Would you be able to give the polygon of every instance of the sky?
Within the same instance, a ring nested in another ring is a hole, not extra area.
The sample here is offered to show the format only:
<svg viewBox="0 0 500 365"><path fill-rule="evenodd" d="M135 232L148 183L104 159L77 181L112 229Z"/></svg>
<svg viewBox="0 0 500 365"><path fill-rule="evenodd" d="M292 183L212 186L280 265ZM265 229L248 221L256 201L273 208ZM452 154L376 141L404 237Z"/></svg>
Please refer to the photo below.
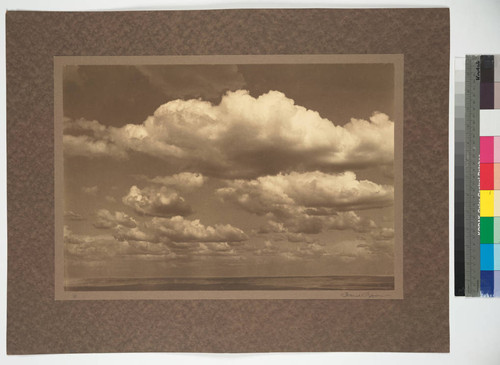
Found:
<svg viewBox="0 0 500 365"><path fill-rule="evenodd" d="M200 277L355 275L392 275L394 268L394 176L394 66L390 64L254 64L250 65L179 65L97 66L93 65L65 66L63 74L64 152L64 219L65 275L67 279L103 277Z"/></svg>

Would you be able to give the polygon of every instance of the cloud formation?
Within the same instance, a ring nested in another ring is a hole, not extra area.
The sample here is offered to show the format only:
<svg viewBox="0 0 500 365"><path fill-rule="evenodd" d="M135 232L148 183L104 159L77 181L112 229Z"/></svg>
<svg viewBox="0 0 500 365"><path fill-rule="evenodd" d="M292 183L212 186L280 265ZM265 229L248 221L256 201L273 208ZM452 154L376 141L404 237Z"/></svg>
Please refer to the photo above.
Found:
<svg viewBox="0 0 500 365"><path fill-rule="evenodd" d="M82 192L89 195L93 195L95 196L99 190L98 186L92 186L90 187L84 187L82 188Z"/></svg>
<svg viewBox="0 0 500 365"><path fill-rule="evenodd" d="M181 243L190 242L226 242L232 245L235 245L248 239L248 236L240 229L227 224L217 224L214 226L204 226L198 219L194 220L187 220L180 216L171 218L153 218L146 226L161 237L165 237L172 241Z"/></svg>
<svg viewBox="0 0 500 365"><path fill-rule="evenodd" d="M367 180L357 180L355 174L349 171L338 174L328 174L318 171L302 173L292 172L288 174L282 174L260 177L254 180L236 180L228 182L228 187L219 189L216 192L225 199L233 202L249 212L261 215L278 210L290 205L297 205L309 208L309 212L321 215L321 208L332 208L338 211L342 211L379 208L393 205L394 189L389 185L380 185Z"/></svg>
<svg viewBox="0 0 500 365"><path fill-rule="evenodd" d="M158 239L154 234L147 233L141 230L137 227L133 227L117 226L114 230L113 236L119 241L144 241L156 243L160 241Z"/></svg>
<svg viewBox="0 0 500 365"><path fill-rule="evenodd" d="M377 227L374 221L370 219L361 217L353 211L335 213L327 216L311 215L307 214L302 207L295 207L288 210L287 214L280 214L281 212L277 211L266 215L270 220L260 228L260 233L286 233L290 232L294 233L313 234L317 234L327 230L351 230L362 233L371 231ZM289 214L291 211L295 211L295 213Z"/></svg>
<svg viewBox="0 0 500 365"><path fill-rule="evenodd" d="M121 128L107 127L93 121L67 121L67 129L75 134L64 135L65 154L92 157L108 156L114 158L122 158L132 151L142 153L180 163L192 171L197 171L209 176L233 178L248 178L285 172L294 169L309 171L320 169L340 169L378 165L390 165L393 161L394 135L394 124L385 114L377 113L368 120L353 119L343 126L337 126L331 121L322 117L316 112L295 104L293 100L278 91L271 91L256 98L243 89L225 94L219 105L196 99L171 101L161 106L141 124L128 124Z"/></svg>
<svg viewBox="0 0 500 365"><path fill-rule="evenodd" d="M198 173L183 172L169 176L158 176L153 178L149 178L143 175L137 176L138 179L151 183L158 184L171 187L182 190L189 190L201 187L204 183L206 179L202 174Z"/></svg>
<svg viewBox="0 0 500 365"><path fill-rule="evenodd" d="M91 158L110 157L117 159L123 159L127 158L127 154L125 150L114 143L110 138L109 133L109 129L95 120L76 119L64 118L63 128L64 132L63 138L64 154L68 156L82 156Z"/></svg>
<svg viewBox="0 0 500 365"><path fill-rule="evenodd" d="M358 181L354 173L348 172L337 174L328 174L317 171L312 172L282 174L260 177L253 180L236 180L227 182L227 187L218 189L216 193L225 201L230 202L250 213L271 218L260 230L261 233L273 232L278 233L290 232L299 233L318 233L324 230L338 230L351 229L362 233L377 227L372 220L360 217L354 210L381 208L392 205L394 193L392 186L376 184L366 180Z"/></svg>
<svg viewBox="0 0 500 365"><path fill-rule="evenodd" d="M70 244L77 245L91 243L104 240L112 240L113 238L110 234L98 235L81 235L73 233L65 224L63 234L65 244Z"/></svg>
<svg viewBox="0 0 500 365"><path fill-rule="evenodd" d="M97 213L97 220L93 223L94 227L103 229L107 229L115 227L119 225L130 228L133 228L137 226L137 222L133 218L122 212L116 211L114 214L106 209L100 209Z"/></svg>
<svg viewBox="0 0 500 365"><path fill-rule="evenodd" d="M122 202L126 205L132 208L138 213L143 215L169 217L176 216L186 216L192 213L192 209L186 202L184 198L175 191L165 186L157 187L148 187L141 189L134 185L130 189L128 194L122 198Z"/></svg>
<svg viewBox="0 0 500 365"><path fill-rule="evenodd" d="M85 220L85 218L81 215L72 211L65 211L64 215L64 219L70 220L77 221Z"/></svg>
<svg viewBox="0 0 500 365"><path fill-rule="evenodd" d="M175 255L164 243L145 240L146 236L139 234L135 236L129 234L126 238L115 231L115 235L106 234L104 235L83 235L75 234L65 225L64 230L65 254L68 258L73 259L92 261L97 261L106 260L113 257L122 257L133 256L137 258L147 259L150 256L160 256L164 259L174 259ZM138 232L138 228L127 228L119 225L118 231Z"/></svg>

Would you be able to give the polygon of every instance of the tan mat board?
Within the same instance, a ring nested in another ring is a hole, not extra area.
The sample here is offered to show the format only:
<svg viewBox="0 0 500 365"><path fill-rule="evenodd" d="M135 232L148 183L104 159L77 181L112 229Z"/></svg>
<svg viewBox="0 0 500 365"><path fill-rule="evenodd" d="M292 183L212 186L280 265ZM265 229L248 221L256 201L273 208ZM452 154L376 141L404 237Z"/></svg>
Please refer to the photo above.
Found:
<svg viewBox="0 0 500 365"><path fill-rule="evenodd" d="M449 14L447 9L372 10L242 10L110 13L51 13L11 12L7 14L8 200L8 352L12 354L30 353L155 351L194 352L343 351L416 351L445 352L449 350L448 312L447 181ZM402 54L404 58L403 205L403 300L169 300L55 301L54 150L54 56L291 55L303 54Z"/></svg>

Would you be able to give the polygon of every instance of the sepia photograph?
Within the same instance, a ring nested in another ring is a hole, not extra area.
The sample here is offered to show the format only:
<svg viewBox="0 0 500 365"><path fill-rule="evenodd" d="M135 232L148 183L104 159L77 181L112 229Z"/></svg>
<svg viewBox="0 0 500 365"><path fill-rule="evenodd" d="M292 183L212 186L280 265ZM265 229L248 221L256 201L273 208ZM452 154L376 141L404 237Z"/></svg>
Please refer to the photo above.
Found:
<svg viewBox="0 0 500 365"><path fill-rule="evenodd" d="M402 164L403 58L399 55L313 55L301 56L107 57L55 57L56 203L56 299L229 299L233 298L258 299L353 299L402 298Z"/></svg>

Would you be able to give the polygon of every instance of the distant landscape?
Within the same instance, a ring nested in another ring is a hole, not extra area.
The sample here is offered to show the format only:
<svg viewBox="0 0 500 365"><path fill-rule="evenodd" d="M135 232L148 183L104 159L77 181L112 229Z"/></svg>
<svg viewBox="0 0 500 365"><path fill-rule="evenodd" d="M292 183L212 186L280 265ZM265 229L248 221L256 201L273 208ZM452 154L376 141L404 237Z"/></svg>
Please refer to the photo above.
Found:
<svg viewBox="0 0 500 365"><path fill-rule="evenodd" d="M130 291L185 290L394 290L394 276L324 276L318 277L294 276L292 277L242 277L224 278L220 277L208 278L104 278L74 280L69 282L66 287L66 291Z"/></svg>

